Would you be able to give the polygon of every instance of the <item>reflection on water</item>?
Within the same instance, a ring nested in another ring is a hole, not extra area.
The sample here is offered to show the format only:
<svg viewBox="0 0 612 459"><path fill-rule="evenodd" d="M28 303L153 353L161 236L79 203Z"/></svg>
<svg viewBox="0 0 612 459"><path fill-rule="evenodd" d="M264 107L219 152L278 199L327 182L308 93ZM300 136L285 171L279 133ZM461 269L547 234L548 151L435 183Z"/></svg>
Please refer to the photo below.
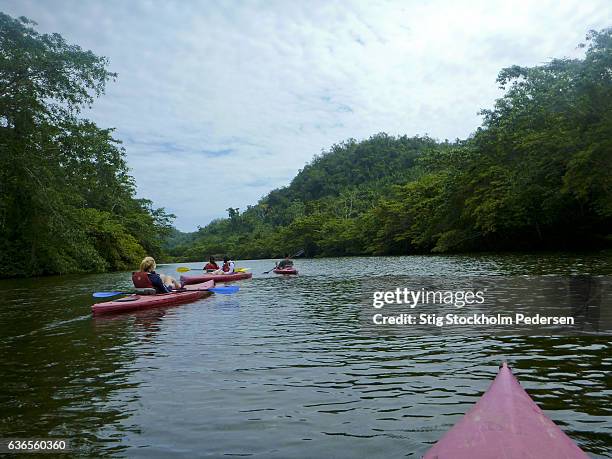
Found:
<svg viewBox="0 0 612 459"><path fill-rule="evenodd" d="M612 403L610 342L608 336L576 336L570 337L423 335L358 333L365 290L387 285L403 286L406 281L421 276L505 276L531 274L571 274L560 297L571 297L577 313L602 316L608 313L601 282L592 275L612 274L612 262L607 255L545 255L367 258L295 261L301 276L287 277L260 274L274 264L267 260L239 263L253 269L254 279L240 283L241 290L238 295L215 296L185 305L93 319L90 314L91 292L129 287L129 275L117 274L0 282L4 291L0 315L1 437L71 437L83 455L125 455L143 457L239 455L265 457L418 457L467 411L489 385L501 360L508 360L525 388L549 416L595 458L611 455ZM161 271L171 273L176 266L164 266Z"/></svg>

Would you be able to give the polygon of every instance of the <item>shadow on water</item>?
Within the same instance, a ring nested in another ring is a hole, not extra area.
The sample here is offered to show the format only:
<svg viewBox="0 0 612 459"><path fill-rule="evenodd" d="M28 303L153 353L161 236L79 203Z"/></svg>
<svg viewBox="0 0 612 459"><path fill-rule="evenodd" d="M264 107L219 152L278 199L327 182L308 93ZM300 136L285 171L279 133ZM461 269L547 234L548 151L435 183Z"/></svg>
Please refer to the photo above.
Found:
<svg viewBox="0 0 612 459"><path fill-rule="evenodd" d="M90 312L92 288L88 287L88 281L92 277L79 278L71 276L66 278L49 278L3 282L3 306L0 312L1 333L0 338L0 373L2 380L0 403L3 413L0 425L0 437L39 438L70 438L75 448L82 454L100 454L118 452L121 448L112 437L105 438L101 431L106 426L115 425L129 416L132 409L126 401L116 395L137 388L130 380L130 376L135 370L129 366L134 359L133 344L134 334L130 327L118 326L100 332L93 327Z"/></svg>

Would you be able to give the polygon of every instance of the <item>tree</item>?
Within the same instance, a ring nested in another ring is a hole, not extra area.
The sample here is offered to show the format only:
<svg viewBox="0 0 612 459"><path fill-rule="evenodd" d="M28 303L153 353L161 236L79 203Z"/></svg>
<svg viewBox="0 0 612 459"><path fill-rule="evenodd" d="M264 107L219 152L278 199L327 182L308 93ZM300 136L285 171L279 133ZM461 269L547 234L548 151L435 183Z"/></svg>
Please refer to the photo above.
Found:
<svg viewBox="0 0 612 459"><path fill-rule="evenodd" d="M168 230L172 216L159 209L153 209L147 202L136 200L134 182L128 171L124 151L112 136L112 129L100 129L93 122L78 118L80 111L104 93L106 83L116 78L116 74L107 70L108 60L67 42L58 34L40 34L34 29L35 23L25 18L15 19L0 12L0 145L3 165L0 169L0 276L30 275L114 269L123 269L136 263L144 253L160 253L161 239Z"/></svg>

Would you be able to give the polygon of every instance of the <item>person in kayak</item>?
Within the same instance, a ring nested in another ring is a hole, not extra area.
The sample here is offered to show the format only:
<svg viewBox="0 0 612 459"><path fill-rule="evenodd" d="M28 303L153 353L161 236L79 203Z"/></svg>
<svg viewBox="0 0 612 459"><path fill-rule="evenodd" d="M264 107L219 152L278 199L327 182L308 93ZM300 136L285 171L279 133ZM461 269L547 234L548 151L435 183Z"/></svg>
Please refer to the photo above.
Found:
<svg viewBox="0 0 612 459"><path fill-rule="evenodd" d="M283 269L294 266L293 265L293 261L290 258L288 253L285 253L285 258L278 263L277 266L278 269Z"/></svg>
<svg viewBox="0 0 612 459"><path fill-rule="evenodd" d="M220 269L218 265L215 260L215 258L211 256L208 263L204 266L204 270L209 273L217 271Z"/></svg>
<svg viewBox="0 0 612 459"><path fill-rule="evenodd" d="M157 293L168 293L174 289L180 289L181 285L173 278L164 274L159 274L155 273L156 263L153 257L145 257L140 264L140 271L147 273L147 276L153 287Z"/></svg>
<svg viewBox="0 0 612 459"><path fill-rule="evenodd" d="M229 257L225 256L224 258L224 262L222 268L223 275L224 274L233 274L235 271L235 263Z"/></svg>

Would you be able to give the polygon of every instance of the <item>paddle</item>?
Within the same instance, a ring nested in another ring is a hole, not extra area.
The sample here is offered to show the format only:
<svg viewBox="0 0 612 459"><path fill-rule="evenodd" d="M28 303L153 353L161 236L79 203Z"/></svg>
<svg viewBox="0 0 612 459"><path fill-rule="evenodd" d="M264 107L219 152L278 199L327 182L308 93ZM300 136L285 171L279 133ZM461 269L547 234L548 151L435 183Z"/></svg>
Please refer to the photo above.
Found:
<svg viewBox="0 0 612 459"><path fill-rule="evenodd" d="M176 271L182 273L187 272L193 269L197 269L196 268L180 267L176 269Z"/></svg>
<svg viewBox="0 0 612 459"><path fill-rule="evenodd" d="M223 287L217 287L209 288L208 291L211 292L216 293L220 293L224 295L231 295L232 293L236 293L241 288L236 285L227 285Z"/></svg>
<svg viewBox="0 0 612 459"><path fill-rule="evenodd" d="M187 272L192 270L196 270L200 271L200 269L198 268L180 267L175 271L182 273ZM251 269L252 268L237 268L233 271L236 272L245 272Z"/></svg>
<svg viewBox="0 0 612 459"><path fill-rule="evenodd" d="M303 254L304 252L304 250L302 249L298 251L298 252L288 258L294 258ZM278 262L273 269L263 272L263 274L267 274L278 267Z"/></svg>
<svg viewBox="0 0 612 459"><path fill-rule="evenodd" d="M121 292L115 291L117 292L94 292L92 296L95 298L104 298L111 297L123 294L127 294L136 293L134 292Z"/></svg>
<svg viewBox="0 0 612 459"><path fill-rule="evenodd" d="M220 287L215 287L207 290L209 291L220 294L231 294L235 293L239 291L239 287L237 286L224 286Z"/></svg>
<svg viewBox="0 0 612 459"><path fill-rule="evenodd" d="M270 270L269 270L265 272L263 272L263 274L267 274L273 270L277 268L278 264L277 262L275 266L275 267Z"/></svg>
<svg viewBox="0 0 612 459"><path fill-rule="evenodd" d="M239 291L239 286L222 286L220 287L215 287L208 289L201 289L177 290L177 292L190 291L208 291L219 294L231 294L235 293ZM94 292L92 296L95 298L106 298L115 296L123 294L130 294L139 293L134 291L130 292L118 291L114 291L110 292Z"/></svg>

